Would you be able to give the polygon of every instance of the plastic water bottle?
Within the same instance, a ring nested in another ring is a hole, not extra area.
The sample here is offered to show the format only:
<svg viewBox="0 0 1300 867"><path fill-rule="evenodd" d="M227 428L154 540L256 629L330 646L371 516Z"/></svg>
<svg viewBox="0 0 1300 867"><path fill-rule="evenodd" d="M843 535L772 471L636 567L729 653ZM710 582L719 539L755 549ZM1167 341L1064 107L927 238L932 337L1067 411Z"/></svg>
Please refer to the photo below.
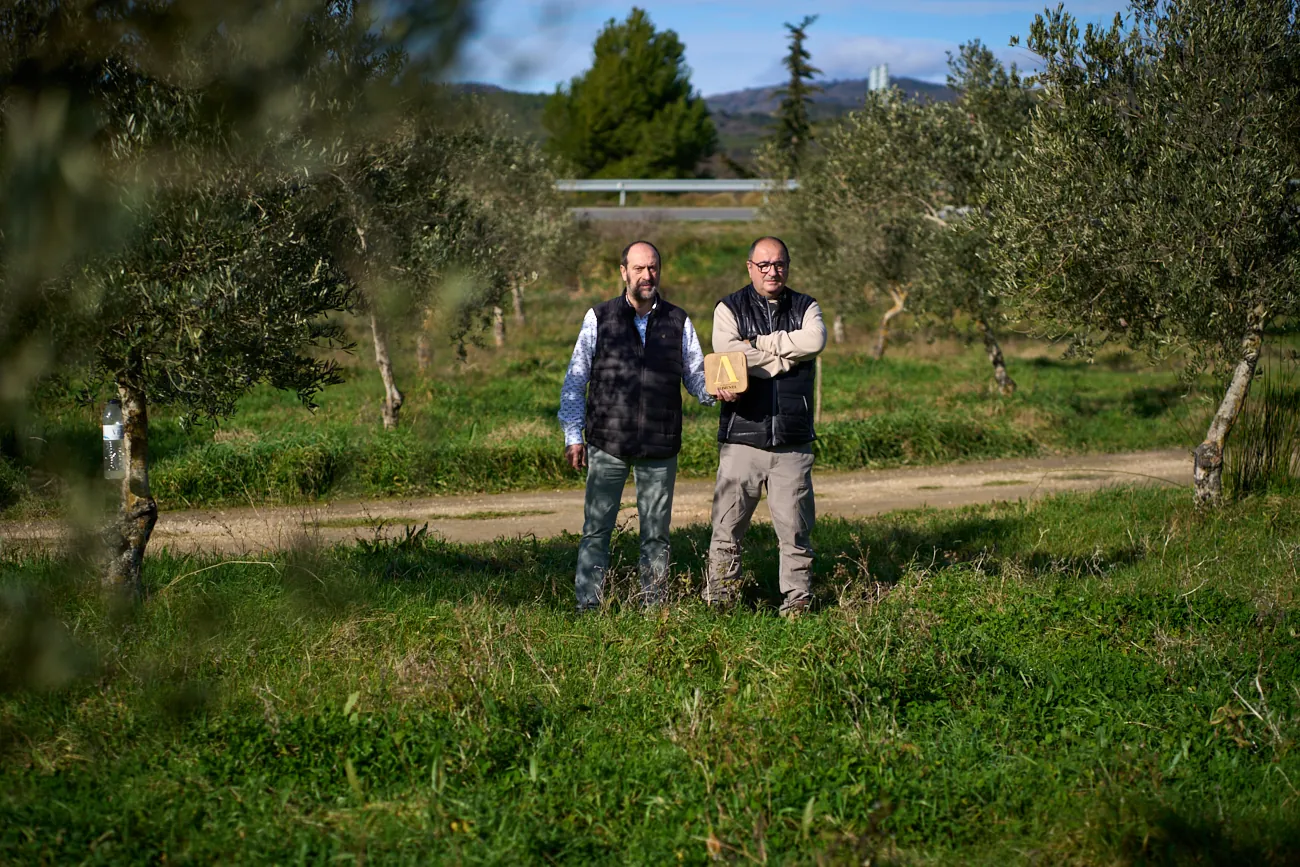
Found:
<svg viewBox="0 0 1300 867"><path fill-rule="evenodd" d="M125 457L123 438L123 419L120 400L114 399L108 401L102 414L104 477L108 479L121 479L126 477Z"/></svg>

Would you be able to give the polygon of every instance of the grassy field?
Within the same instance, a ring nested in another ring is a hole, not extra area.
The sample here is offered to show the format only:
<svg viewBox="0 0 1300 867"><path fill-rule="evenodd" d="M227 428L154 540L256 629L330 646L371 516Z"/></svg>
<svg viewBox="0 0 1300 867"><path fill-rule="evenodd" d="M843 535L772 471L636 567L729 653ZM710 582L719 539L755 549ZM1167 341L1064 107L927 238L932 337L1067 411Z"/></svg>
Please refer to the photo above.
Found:
<svg viewBox="0 0 1300 867"><path fill-rule="evenodd" d="M417 372L413 334L399 330L394 339L399 384L408 396L399 430L386 433L378 422L382 389L363 328L355 354L342 356L347 382L323 393L317 413L307 413L291 395L260 388L242 402L238 414L220 425L182 428L175 416L159 410L153 414L152 484L163 508L439 493L551 488L581 484L564 463L556 414L560 386L584 310L618 291L613 264L625 235L647 235L664 246L666 295L690 311L707 348L715 299L742 285L744 257L753 226L682 227L624 227L605 239L581 290L543 286L528 294L529 325L510 328L505 349L471 346L463 362L443 340L428 376ZM883 361L873 361L867 352L875 321L860 317L849 321L849 340L824 354L824 402L818 465L826 471L1012 456L1194 446L1203 433L1215 383L1189 388L1171 368L1156 369L1124 352L1111 352L1092 364L1062 359L1060 349L1009 337L1006 345L1019 392L1008 400L991 393L989 368L980 347L904 332ZM0 505L12 515L57 509L59 485L48 483L53 475L94 476L100 463L97 410L51 394L26 430L0 433L0 451L18 455L31 472L0 463ZM710 476L716 469L716 412L688 400L681 470L685 476Z"/></svg>
<svg viewBox="0 0 1300 867"><path fill-rule="evenodd" d="M695 600L707 527L673 532L681 600L651 617L623 604L636 555L631 534L615 536L616 590L608 611L579 618L570 612L575 538L457 547L411 532L403 542L287 554L252 564L154 557L145 568L151 598L137 611L113 611L84 590L76 562L25 561L0 564L0 861L8 863L276 862L493 863L1295 864L1300 858L1300 697L1299 514L1290 500L1255 496L1210 515L1194 513L1185 492L1144 488L938 513L895 514L860 523L821 521L816 531L821 609L794 623L773 616L775 541L767 527L753 530L748 608L713 616Z"/></svg>

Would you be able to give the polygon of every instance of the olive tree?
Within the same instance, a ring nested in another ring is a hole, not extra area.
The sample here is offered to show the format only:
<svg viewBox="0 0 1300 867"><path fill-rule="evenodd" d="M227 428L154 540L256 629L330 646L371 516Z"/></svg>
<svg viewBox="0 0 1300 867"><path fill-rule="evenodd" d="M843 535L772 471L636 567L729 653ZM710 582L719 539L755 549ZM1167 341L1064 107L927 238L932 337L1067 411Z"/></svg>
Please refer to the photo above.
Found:
<svg viewBox="0 0 1300 867"><path fill-rule="evenodd" d="M5 395L24 394L31 383L56 366L66 347L82 341L72 323L84 322L89 308L84 292L55 303L48 286L86 257L116 251L132 237L158 178L179 145L202 148L204 156L194 168L211 169L221 161L268 159L282 164L311 154L267 148L306 134L319 146L333 139L340 126L382 127L398 115L394 102L402 90L447 64L470 22L468 0L395 0L383 4L383 28L373 27L367 0L298 0L270 5L257 0L152 0L146 3L87 0L12 0L0 5L0 255L4 290L0 295L0 377ZM367 52L398 57L404 44L419 44L419 57L405 60L407 82L400 88L357 87L347 60L354 55L326 37L341 26L354 37L368 35ZM337 92L351 88L350 114L339 118ZM166 185L175 191L183 178L173 172ZM312 157L303 171L319 170L320 161Z"/></svg>
<svg viewBox="0 0 1300 867"><path fill-rule="evenodd" d="M419 121L402 125L386 137L350 142L339 154L333 169L327 199L333 203L334 220L328 236L336 246L335 254L360 292L358 296L369 324L376 362L385 391L380 414L385 428L396 428L404 396L396 381L389 345L389 321L407 317L416 297L422 297L460 250L473 222L473 204L454 188L446 135Z"/></svg>
<svg viewBox="0 0 1300 867"><path fill-rule="evenodd" d="M455 3L385 5L386 29L375 28L363 5L344 0L265 4L242 0L161 0L151 3L97 3L86 0L19 0L0 9L0 96L3 100L3 231L0 235L0 356L25 360L20 380L5 382L7 394L55 371L81 371L115 388L123 401L128 468L120 517L109 529L107 583L139 593L142 559L158 510L148 485L148 408L169 405L199 416L227 416L240 396L260 381L295 391L306 401L336 377L332 365L316 356L315 349L338 344L344 335L319 315L351 307L356 295L341 250L329 185L342 121L373 130L391 124L391 94L359 83L350 63L361 53L398 60L402 38L418 36L435 66L464 29ZM351 33L356 44L338 41L339 31Z"/></svg>
<svg viewBox="0 0 1300 867"><path fill-rule="evenodd" d="M536 143L511 133L500 115L485 115L467 130L466 141L459 164L464 183L500 241L487 268L479 267L490 285L504 279L512 304L515 324L525 325L524 288L555 268L561 248L571 240L576 228L559 193L555 190L556 164ZM493 330L497 345L503 345L505 336L503 297L498 297L493 307ZM463 325L454 336L464 335Z"/></svg>
<svg viewBox="0 0 1300 867"><path fill-rule="evenodd" d="M928 152L920 156L932 172L928 188L936 197L927 201L919 196L916 201L927 206L914 292L914 307L919 317L949 328L965 326L978 331L991 365L996 388L1004 395L1012 394L1017 386L1007 370L996 328L1000 315L999 299L987 234L977 222L965 219L979 208L989 186L1012 167L1020 135L1027 126L1036 97L1015 66L1005 67L988 47L976 40L961 46L949 59L948 85L958 96L952 104L935 104L928 108L934 115Z"/></svg>
<svg viewBox="0 0 1300 867"><path fill-rule="evenodd" d="M1014 390L995 331L998 314L997 297L987 257L987 237L964 218L977 208L990 179L1007 170L1017 134L1025 126L1034 96L1015 68L1006 69L988 48L976 41L962 46L950 60L949 84L959 95L954 103L910 102L895 90L869 94L863 106L822 134L823 158L805 171L798 190L775 200L776 217L786 223L811 254L811 277L834 305L850 308L884 294L891 303L880 322L873 353L879 359L887 346L891 321L908 306L920 317L949 328L964 324L979 331L989 356L998 390L1007 395Z"/></svg>
<svg viewBox="0 0 1300 867"><path fill-rule="evenodd" d="M873 353L877 359L884 355L891 321L904 310L917 262L916 241L925 209L917 201L930 196L930 169L923 159L932 137L930 107L905 100L896 92L870 93L862 108L849 113L841 123L828 127L821 135L822 157L805 167L796 190L771 195L768 206L769 217L787 228L798 252L805 281L838 312L870 307L882 295L893 302L881 320Z"/></svg>
<svg viewBox="0 0 1300 867"><path fill-rule="evenodd" d="M317 357L311 350L346 344L343 328L320 317L352 306L352 285L314 240L322 229L311 193L291 177L256 178L229 171L151 197L137 241L115 256L94 259L72 278L97 299L91 313L98 335L88 361L92 371L115 386L122 402L126 464L121 514L109 531L110 561L105 580L111 585L139 589L141 560L159 510L148 481L148 407L176 407L191 415L219 418L233 413L237 399L261 381L296 392L306 405L323 386L339 381L333 362Z"/></svg>
<svg viewBox="0 0 1300 867"><path fill-rule="evenodd" d="M1220 501L1224 445L1250 388L1268 322L1300 313L1300 236L1295 179L1300 177L1300 27L1296 0L1136 0L1126 19L1118 15L1110 26L1080 28L1062 9L1036 17L1027 44L1041 59L1041 99L1012 169L990 188L990 211L976 220L989 235L999 292L1012 309L1036 321L1044 335L1069 335L1084 352L1115 339L1158 357L1184 352L1191 370L1209 368L1227 373L1226 387L1203 441L1194 451L1195 499L1203 505Z"/></svg>
<svg viewBox="0 0 1300 867"><path fill-rule="evenodd" d="M531 277L561 241L569 220L554 189L550 164L536 145L508 132L501 120L477 116L448 128L419 114L384 141L363 142L343 156L336 171L339 228L332 234L344 243L342 257L360 290L370 321L377 362L386 391L381 416L386 429L396 427L404 397L397 383L388 342L388 321L422 320L422 333L434 308L443 307L453 341L471 340L498 310L505 297ZM458 292L445 291L453 280Z"/></svg>

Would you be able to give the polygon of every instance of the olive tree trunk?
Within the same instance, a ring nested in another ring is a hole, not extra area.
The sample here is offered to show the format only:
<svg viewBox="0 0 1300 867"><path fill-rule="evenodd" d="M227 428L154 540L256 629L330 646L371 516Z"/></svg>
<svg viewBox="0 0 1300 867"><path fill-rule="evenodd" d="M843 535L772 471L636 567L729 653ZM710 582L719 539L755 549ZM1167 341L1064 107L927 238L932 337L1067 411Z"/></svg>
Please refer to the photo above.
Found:
<svg viewBox="0 0 1300 867"><path fill-rule="evenodd" d="M422 332L417 336L416 349L416 358L419 372L425 375L432 362L432 350L430 340L426 333Z"/></svg>
<svg viewBox="0 0 1300 867"><path fill-rule="evenodd" d="M394 429L397 425L400 409L404 401L404 396L395 384L393 369L385 331L376 312L371 310L370 319L377 363L385 389L385 398L382 407L382 418L385 429Z"/></svg>
<svg viewBox="0 0 1300 867"><path fill-rule="evenodd" d="M423 375L427 372L433 361L433 351L429 334L432 326L432 309L425 308L421 320L421 325L416 343L416 359L419 372Z"/></svg>
<svg viewBox="0 0 1300 867"><path fill-rule="evenodd" d="M893 301L892 305L885 313L882 318L878 329L876 343L873 349L872 356L876 361L882 359L887 346L891 321L905 309L905 304L909 294L908 290L897 287L889 287L888 292Z"/></svg>
<svg viewBox="0 0 1300 867"><path fill-rule="evenodd" d="M494 345L499 348L504 347L505 343L505 321L504 312L502 308L498 306L493 306L493 323L492 328Z"/></svg>
<svg viewBox="0 0 1300 867"><path fill-rule="evenodd" d="M977 317L977 325L982 336L986 352L993 369L994 377L999 393L1005 396L1011 396L1015 391L1017 386L1014 380L1008 374L1000 345L993 330L984 317Z"/></svg>
<svg viewBox="0 0 1300 867"><path fill-rule="evenodd" d="M524 307L523 290L522 282L517 280L512 283L512 298L514 318L515 323L521 326L526 325L526 316Z"/></svg>
<svg viewBox="0 0 1300 867"><path fill-rule="evenodd" d="M841 344L845 342L845 327L842 315L837 314L834 318L832 328L832 339L834 343Z"/></svg>
<svg viewBox="0 0 1300 867"><path fill-rule="evenodd" d="M139 597L142 593L142 567L145 550L158 516L157 504L151 493L148 474L148 426L146 394L143 389L133 385L119 383L119 394L122 406L124 461L127 475L123 478L120 510L105 532L108 560L103 579L104 587Z"/></svg>
<svg viewBox="0 0 1300 867"><path fill-rule="evenodd" d="M1252 314L1249 329L1241 344L1241 356L1234 370L1226 392L1211 422L1204 440L1194 451L1194 499L1198 506L1218 506L1222 501L1222 474L1225 442L1246 400L1260 356L1265 315L1258 307Z"/></svg>

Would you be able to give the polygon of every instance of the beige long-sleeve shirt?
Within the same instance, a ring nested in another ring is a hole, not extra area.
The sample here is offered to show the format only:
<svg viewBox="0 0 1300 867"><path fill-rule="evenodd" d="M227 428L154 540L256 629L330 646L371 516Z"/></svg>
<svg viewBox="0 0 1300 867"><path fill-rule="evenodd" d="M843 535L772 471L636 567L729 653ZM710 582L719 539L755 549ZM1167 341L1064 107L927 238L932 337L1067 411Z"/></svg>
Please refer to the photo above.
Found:
<svg viewBox="0 0 1300 867"><path fill-rule="evenodd" d="M725 304L719 302L714 311L712 346L714 353L744 351L750 375L759 378L770 378L791 369L795 363L814 359L824 348L828 339L820 306L814 301L804 314L801 328L793 331L780 331L757 336L753 347L740 336L734 315ZM774 306L777 301L768 301Z"/></svg>

